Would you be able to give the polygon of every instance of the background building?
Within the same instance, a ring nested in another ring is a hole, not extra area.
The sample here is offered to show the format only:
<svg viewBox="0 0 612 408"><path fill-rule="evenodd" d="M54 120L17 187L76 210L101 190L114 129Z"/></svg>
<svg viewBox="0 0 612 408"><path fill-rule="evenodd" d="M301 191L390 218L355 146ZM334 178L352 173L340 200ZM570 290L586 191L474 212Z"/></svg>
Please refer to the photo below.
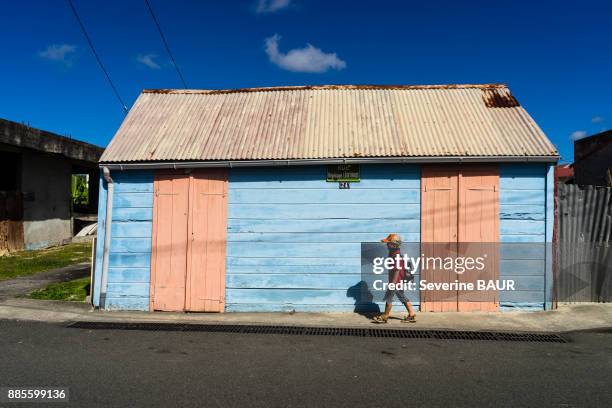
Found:
<svg viewBox="0 0 612 408"><path fill-rule="evenodd" d="M575 184L582 185L588 185L612 187L612 130L604 132L580 139L574 142L574 168Z"/></svg>
<svg viewBox="0 0 612 408"><path fill-rule="evenodd" d="M73 235L73 230L86 223L96 222L99 172L97 162L104 149L100 147L6 120L0 118L0 202L0 251L41 248L69 241ZM72 174L82 174L89 182L87 203L75 209L72 204Z"/></svg>

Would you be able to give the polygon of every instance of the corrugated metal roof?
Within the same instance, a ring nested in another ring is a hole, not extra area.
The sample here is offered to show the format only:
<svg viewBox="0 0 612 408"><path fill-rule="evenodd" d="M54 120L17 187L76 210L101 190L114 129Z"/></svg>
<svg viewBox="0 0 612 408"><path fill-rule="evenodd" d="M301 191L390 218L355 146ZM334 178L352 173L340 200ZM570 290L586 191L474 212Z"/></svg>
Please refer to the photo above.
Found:
<svg viewBox="0 0 612 408"><path fill-rule="evenodd" d="M145 90L139 97L101 158L101 162L125 162L308 159L378 157L425 157L558 156L557 151L538 126L504 85L363 86L333 86L320 86L238 89L234 90Z"/></svg>

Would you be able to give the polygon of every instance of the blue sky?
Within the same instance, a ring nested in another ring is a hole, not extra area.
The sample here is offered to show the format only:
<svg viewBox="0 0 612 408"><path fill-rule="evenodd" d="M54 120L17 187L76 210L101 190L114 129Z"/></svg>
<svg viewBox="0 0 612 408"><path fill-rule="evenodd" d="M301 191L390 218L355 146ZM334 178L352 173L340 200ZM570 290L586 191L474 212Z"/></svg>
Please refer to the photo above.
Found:
<svg viewBox="0 0 612 408"><path fill-rule="evenodd" d="M183 1L150 0L189 88L206 89L309 84L418 84L503 82L509 84L514 94L558 147L564 161L572 160L572 137L595 133L612 127L612 5L605 1L524 1L497 2L384 0L380 1L250 0L240 1ZM95 60L65 0L3 2L0 18L0 40L2 45L0 117L105 146L125 117ZM143 88L173 88L182 87L143 0L73 0L91 37L120 94L129 108Z"/></svg>

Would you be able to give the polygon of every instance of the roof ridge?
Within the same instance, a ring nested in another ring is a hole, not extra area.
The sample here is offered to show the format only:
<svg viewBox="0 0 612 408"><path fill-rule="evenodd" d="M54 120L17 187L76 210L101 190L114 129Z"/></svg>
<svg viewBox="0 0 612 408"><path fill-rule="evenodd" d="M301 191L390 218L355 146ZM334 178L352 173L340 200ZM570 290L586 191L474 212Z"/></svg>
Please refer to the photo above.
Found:
<svg viewBox="0 0 612 408"><path fill-rule="evenodd" d="M421 85L378 85L372 84L350 85L315 85L293 86L263 87L224 89L143 89L141 93L170 94L219 94L236 93L259 92L287 91L300 90L397 90L441 89L494 89L507 88L507 85L502 83L489 83L485 84L443 84Z"/></svg>

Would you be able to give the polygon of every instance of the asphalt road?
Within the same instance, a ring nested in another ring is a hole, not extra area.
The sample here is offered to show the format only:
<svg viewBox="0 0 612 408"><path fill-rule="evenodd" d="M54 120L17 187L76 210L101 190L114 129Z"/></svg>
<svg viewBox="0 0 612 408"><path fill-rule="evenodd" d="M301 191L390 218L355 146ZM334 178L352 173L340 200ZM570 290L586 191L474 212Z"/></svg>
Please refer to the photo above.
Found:
<svg viewBox="0 0 612 408"><path fill-rule="evenodd" d="M73 329L50 324L0 321L0 386L69 386L71 406L222 407L411 407L432 406L451 407L502 406L523 407L597 407L612 406L612 333L584 333L565 336L572 341L566 344L414 339L297 336L185 332L123 331ZM0 404L0 406L26 406L22 404Z"/></svg>

